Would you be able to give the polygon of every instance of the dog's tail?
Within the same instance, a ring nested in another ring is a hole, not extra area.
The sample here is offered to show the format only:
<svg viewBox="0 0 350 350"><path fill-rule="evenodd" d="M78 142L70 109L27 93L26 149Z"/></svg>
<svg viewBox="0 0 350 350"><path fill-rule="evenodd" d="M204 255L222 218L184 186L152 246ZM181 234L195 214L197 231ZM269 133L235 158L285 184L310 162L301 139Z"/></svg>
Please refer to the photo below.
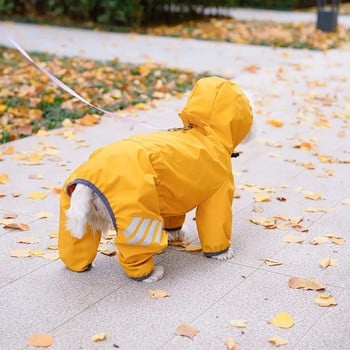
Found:
<svg viewBox="0 0 350 350"><path fill-rule="evenodd" d="M93 193L92 189L87 186L81 184L77 184L71 196L70 208L66 212L67 217L66 228L71 232L72 236L80 239L84 236L86 229L86 224L88 223L93 199Z"/></svg>

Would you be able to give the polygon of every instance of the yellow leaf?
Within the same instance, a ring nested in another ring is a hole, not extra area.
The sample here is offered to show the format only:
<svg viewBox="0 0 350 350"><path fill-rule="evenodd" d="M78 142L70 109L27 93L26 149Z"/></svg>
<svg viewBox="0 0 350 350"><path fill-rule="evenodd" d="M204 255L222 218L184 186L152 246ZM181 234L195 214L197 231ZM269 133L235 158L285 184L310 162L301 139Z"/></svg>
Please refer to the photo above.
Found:
<svg viewBox="0 0 350 350"><path fill-rule="evenodd" d="M72 121L69 119L67 118L62 121L62 126L67 127L72 127L73 125Z"/></svg>
<svg viewBox="0 0 350 350"><path fill-rule="evenodd" d="M230 324L232 327L241 328L246 328L246 325L248 321L246 320L232 320L231 319Z"/></svg>
<svg viewBox="0 0 350 350"><path fill-rule="evenodd" d="M101 341L105 340L107 336L107 333L103 332L99 333L98 333L92 336L92 339L94 342Z"/></svg>
<svg viewBox="0 0 350 350"><path fill-rule="evenodd" d="M43 211L41 212L40 212L36 214L35 213L35 218L40 219L48 218L52 216L53 216L53 214L48 212Z"/></svg>
<svg viewBox="0 0 350 350"><path fill-rule="evenodd" d="M316 245L320 244L329 243L329 239L327 237L323 236L316 236L318 237L314 237L313 240L310 241L310 244Z"/></svg>
<svg viewBox="0 0 350 350"><path fill-rule="evenodd" d="M199 330L186 324L182 324L178 326L175 331L175 334L178 335L184 336L189 338L192 339L199 333Z"/></svg>
<svg viewBox="0 0 350 350"><path fill-rule="evenodd" d="M290 328L294 325L294 321L292 317L289 313L285 312L282 312L278 314L269 322L272 324L280 328Z"/></svg>
<svg viewBox="0 0 350 350"><path fill-rule="evenodd" d="M133 107L139 110L144 110L142 111L147 110L150 108L144 103L138 103L133 106Z"/></svg>
<svg viewBox="0 0 350 350"><path fill-rule="evenodd" d="M325 289L325 286L316 279L315 278L303 279L297 277L293 277L289 279L288 284L290 288L296 289L300 289L302 288L306 290L321 290Z"/></svg>
<svg viewBox="0 0 350 350"><path fill-rule="evenodd" d="M256 202L266 202L270 201L271 195L264 193L259 193L255 194L254 198Z"/></svg>
<svg viewBox="0 0 350 350"><path fill-rule="evenodd" d="M282 262L279 261L266 258L263 260L266 265L271 266L277 266L282 265Z"/></svg>
<svg viewBox="0 0 350 350"><path fill-rule="evenodd" d="M47 248L49 250L58 250L58 245L48 245Z"/></svg>
<svg viewBox="0 0 350 350"><path fill-rule="evenodd" d="M39 347L43 347L45 348L50 347L53 343L54 338L50 335L42 333L43 334L35 334L31 335L27 344L29 346Z"/></svg>
<svg viewBox="0 0 350 350"><path fill-rule="evenodd" d="M335 209L331 208L324 207L316 208L312 207L308 207L304 209L307 212L320 212L329 213L333 211Z"/></svg>
<svg viewBox="0 0 350 350"><path fill-rule="evenodd" d="M11 250L10 256L13 257L31 257L31 255L29 249L13 249L15 250Z"/></svg>
<svg viewBox="0 0 350 350"><path fill-rule="evenodd" d="M58 236L58 232L51 232L49 235L50 238L57 238Z"/></svg>
<svg viewBox="0 0 350 350"><path fill-rule="evenodd" d="M161 290L150 290L149 289L148 294L151 298L160 299L162 298L169 297L169 296L168 292Z"/></svg>
<svg viewBox="0 0 350 350"><path fill-rule="evenodd" d="M202 250L201 246L193 244L190 244L185 247L186 248L181 248L181 250L189 252L200 252Z"/></svg>
<svg viewBox="0 0 350 350"><path fill-rule="evenodd" d="M30 249L29 252L32 256L41 256L45 254L46 253L42 250L40 249Z"/></svg>
<svg viewBox="0 0 350 350"><path fill-rule="evenodd" d="M329 294L325 294L319 293L318 295L317 293L314 299L314 300L316 304L322 307L336 306L337 305L337 301L333 298L333 296Z"/></svg>
<svg viewBox="0 0 350 350"><path fill-rule="evenodd" d="M294 235L289 234L287 235L283 238L283 242L288 243L303 243L305 239L302 237Z"/></svg>
<svg viewBox="0 0 350 350"><path fill-rule="evenodd" d="M27 198L35 200L42 200L46 197L46 193L44 192L31 192L28 196Z"/></svg>
<svg viewBox="0 0 350 350"><path fill-rule="evenodd" d="M304 194L306 199L314 200L318 200L322 198L322 194L321 192L313 193L309 191L305 191L303 192Z"/></svg>
<svg viewBox="0 0 350 350"><path fill-rule="evenodd" d="M40 241L40 239L36 237L21 237L23 238L19 238L16 242L16 243L27 244L39 243Z"/></svg>
<svg viewBox="0 0 350 350"><path fill-rule="evenodd" d="M339 237L335 237L331 238L332 243L336 244L337 245L343 245L345 244L345 240L343 238Z"/></svg>
<svg viewBox="0 0 350 350"><path fill-rule="evenodd" d="M226 349L229 350L239 350L239 349L235 342L233 338L227 338L225 341Z"/></svg>
<svg viewBox="0 0 350 350"><path fill-rule="evenodd" d="M274 345L279 346L286 345L288 343L287 340L281 337L277 336L273 337L272 337L268 339L268 342L272 343Z"/></svg>
<svg viewBox="0 0 350 350"><path fill-rule="evenodd" d="M320 265L322 268L326 268L330 266L338 266L338 262L337 259L331 258L324 258L319 261Z"/></svg>
<svg viewBox="0 0 350 350"><path fill-rule="evenodd" d="M341 204L346 205L350 205L350 198L346 198L348 199L344 199L341 203Z"/></svg>
<svg viewBox="0 0 350 350"><path fill-rule="evenodd" d="M0 184L8 184L9 182L9 178L7 174L3 173L4 174L0 174Z"/></svg>
<svg viewBox="0 0 350 350"><path fill-rule="evenodd" d="M55 261L53 260L58 260L60 258L58 253L46 253L42 255L39 256L41 257L48 260Z"/></svg>
<svg viewBox="0 0 350 350"><path fill-rule="evenodd" d="M281 121L276 119L269 119L265 121L267 122L266 123L271 125L275 127L281 127L285 124Z"/></svg>

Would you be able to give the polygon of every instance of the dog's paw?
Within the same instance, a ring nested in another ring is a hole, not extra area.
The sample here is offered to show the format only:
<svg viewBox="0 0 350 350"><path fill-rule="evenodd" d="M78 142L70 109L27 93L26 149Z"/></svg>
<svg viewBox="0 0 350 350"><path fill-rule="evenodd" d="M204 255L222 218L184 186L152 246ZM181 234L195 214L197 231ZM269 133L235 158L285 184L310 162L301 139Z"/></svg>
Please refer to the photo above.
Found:
<svg viewBox="0 0 350 350"><path fill-rule="evenodd" d="M167 231L168 236L168 240L169 242L178 241L184 241L186 237L185 238L185 234L180 228L179 230L171 231Z"/></svg>
<svg viewBox="0 0 350 350"><path fill-rule="evenodd" d="M219 260L225 260L233 258L234 254L234 252L232 248L230 247L227 251L221 254L213 256L211 258Z"/></svg>
<svg viewBox="0 0 350 350"><path fill-rule="evenodd" d="M151 275L147 278L142 280L142 282L149 283L157 281L161 279L163 279L162 278L164 274L164 267L160 265L156 265L153 270Z"/></svg>

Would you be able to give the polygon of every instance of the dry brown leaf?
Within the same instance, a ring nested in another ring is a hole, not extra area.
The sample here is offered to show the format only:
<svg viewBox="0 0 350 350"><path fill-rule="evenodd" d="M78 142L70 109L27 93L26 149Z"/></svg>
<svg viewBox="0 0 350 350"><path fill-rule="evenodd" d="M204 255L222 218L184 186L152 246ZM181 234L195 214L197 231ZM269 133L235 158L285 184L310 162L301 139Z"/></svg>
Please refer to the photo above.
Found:
<svg viewBox="0 0 350 350"><path fill-rule="evenodd" d="M58 250L58 245L48 245L47 248L49 250Z"/></svg>
<svg viewBox="0 0 350 350"><path fill-rule="evenodd" d="M310 244L315 245L329 243L329 239L327 237L323 236L316 236L318 237L314 237L310 242Z"/></svg>
<svg viewBox="0 0 350 350"><path fill-rule="evenodd" d="M169 296L168 292L161 290L150 290L149 289L148 294L151 298L160 299L162 298L169 297Z"/></svg>
<svg viewBox="0 0 350 350"><path fill-rule="evenodd" d="M175 331L175 334L178 335L184 336L189 338L192 339L199 333L199 330L189 325L185 324L182 324L178 326Z"/></svg>
<svg viewBox="0 0 350 350"><path fill-rule="evenodd" d="M53 344L54 338L50 335L43 333L38 333L40 334L35 334L31 335L27 344L28 346L41 347L45 348L49 347Z"/></svg>
<svg viewBox="0 0 350 350"><path fill-rule="evenodd" d="M7 196L8 195L4 193L0 193L0 198L3 198Z"/></svg>
<svg viewBox="0 0 350 350"><path fill-rule="evenodd" d="M168 244L170 246L177 246L182 247L184 248L190 244L190 240L188 239L183 240L185 241L169 241Z"/></svg>
<svg viewBox="0 0 350 350"><path fill-rule="evenodd" d="M314 300L316 304L322 307L336 306L337 305L337 301L335 300L331 294L327 294L319 293L315 296Z"/></svg>
<svg viewBox="0 0 350 350"><path fill-rule="evenodd" d="M45 211L42 211L40 212L36 214L35 213L35 218L40 219L48 218L53 216L53 214Z"/></svg>
<svg viewBox="0 0 350 350"><path fill-rule="evenodd" d="M305 288L305 280L297 277L293 277L289 279L288 284L289 287L294 289L298 289Z"/></svg>
<svg viewBox="0 0 350 350"><path fill-rule="evenodd" d="M268 342L272 343L273 345L280 346L288 344L288 341L285 339L279 336L274 336L276 337L272 337L268 339Z"/></svg>
<svg viewBox="0 0 350 350"><path fill-rule="evenodd" d="M280 328L290 328L294 325L294 321L292 317L289 313L285 312L280 312L282 313L278 313L270 322L272 324Z"/></svg>
<svg viewBox="0 0 350 350"><path fill-rule="evenodd" d="M345 244L345 240L343 238L339 237L332 237L331 239L332 243L336 244L337 245L343 245Z"/></svg>
<svg viewBox="0 0 350 350"><path fill-rule="evenodd" d="M4 228L13 229L17 229L22 231L26 231L29 230L29 226L27 224L19 223L11 223L7 224L3 226Z"/></svg>
<svg viewBox="0 0 350 350"><path fill-rule="evenodd" d="M105 340L107 337L107 333L103 332L99 332L101 333L98 333L94 335L91 337L94 342L101 341Z"/></svg>

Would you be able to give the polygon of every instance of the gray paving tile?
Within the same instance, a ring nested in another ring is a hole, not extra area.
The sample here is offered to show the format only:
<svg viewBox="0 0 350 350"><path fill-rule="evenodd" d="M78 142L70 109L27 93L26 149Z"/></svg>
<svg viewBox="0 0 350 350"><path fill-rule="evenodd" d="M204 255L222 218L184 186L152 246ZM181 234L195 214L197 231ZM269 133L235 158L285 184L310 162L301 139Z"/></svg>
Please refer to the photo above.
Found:
<svg viewBox="0 0 350 350"><path fill-rule="evenodd" d="M256 271L228 294L190 323L194 327L201 331L191 340L185 337L175 336L162 346L162 349L217 349L224 348L224 340L229 337L234 338L240 349L269 349L274 347L267 342L269 338L278 335L288 340L288 344L284 349L293 349L306 332L326 311L313 302L314 292L288 289L287 277L265 271ZM268 323L278 312L288 312L296 323L291 329L280 329ZM239 319L247 320L247 327L243 329L234 328L230 326L230 321ZM307 336L310 344L319 344L317 336L310 332ZM334 288L331 293L336 297L341 294L343 290ZM327 334L331 339L335 339L337 335ZM338 316L333 315L333 320Z"/></svg>
<svg viewBox="0 0 350 350"><path fill-rule="evenodd" d="M113 293L53 331L57 348L70 347L72 336L77 340L76 344L84 348L92 347L90 336L101 331L109 333L106 343L101 344L101 348L110 348L114 343L125 349L134 349L138 347L149 349L155 349L172 336L177 326L183 322L190 322L236 286L243 281L241 274L249 275L253 270L248 268L211 260L200 256L177 252L169 251L166 257L162 262L165 266L166 276L160 281L155 284L146 284L135 282L131 282L125 287ZM166 290L171 296L159 300L151 299L146 292L153 289Z"/></svg>

